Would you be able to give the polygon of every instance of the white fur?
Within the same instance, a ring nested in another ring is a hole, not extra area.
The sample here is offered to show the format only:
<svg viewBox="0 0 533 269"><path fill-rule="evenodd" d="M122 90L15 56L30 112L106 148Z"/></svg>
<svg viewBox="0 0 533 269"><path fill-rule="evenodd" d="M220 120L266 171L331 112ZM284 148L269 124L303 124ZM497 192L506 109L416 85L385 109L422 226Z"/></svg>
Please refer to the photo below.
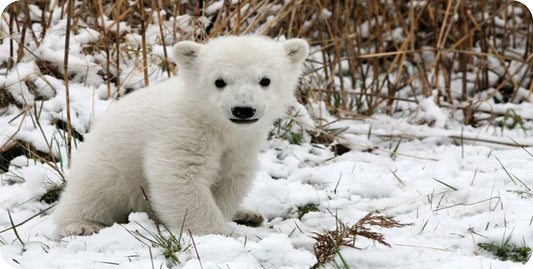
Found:
<svg viewBox="0 0 533 269"><path fill-rule="evenodd" d="M227 234L230 230L225 222L234 219L248 219L258 217L257 213L238 209L241 202L248 189L256 168L256 156L274 120L283 115L286 106L294 101L293 90L296 85L303 61L308 53L308 43L299 39L292 39L282 42L256 36L236 37L214 38L204 45L186 41L175 44L173 52L179 67L178 75L162 83L134 92L111 106L107 112L97 121L74 157L67 184L53 215L59 236L69 234L86 235L117 222L125 222L131 211L149 211L148 203L144 199L139 186L143 186L147 193L155 213L162 222L175 232L179 231L185 218L185 228L196 234L217 233ZM231 107L246 106L256 108L258 121L246 124L238 124L231 121ZM221 77L228 83L223 89L217 88L213 82ZM260 86L258 81L267 76L272 81L268 87Z"/></svg>

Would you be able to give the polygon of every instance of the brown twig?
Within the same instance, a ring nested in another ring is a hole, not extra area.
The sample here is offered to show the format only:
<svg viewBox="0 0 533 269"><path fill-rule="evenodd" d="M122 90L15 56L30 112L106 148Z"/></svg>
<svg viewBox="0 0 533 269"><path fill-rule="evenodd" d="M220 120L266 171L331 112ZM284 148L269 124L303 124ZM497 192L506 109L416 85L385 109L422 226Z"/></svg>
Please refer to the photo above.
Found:
<svg viewBox="0 0 533 269"><path fill-rule="evenodd" d="M198 260L200 268L203 269L203 266L201 261L200 256L197 249L192 232L189 230L188 229L189 238L190 236L193 246L194 250Z"/></svg>
<svg viewBox="0 0 533 269"><path fill-rule="evenodd" d="M68 65L69 55L69 45L70 39L71 23L74 3L73 0L68 0L67 3L68 7L67 8L67 20L65 41L64 52L64 73L66 106L67 126L67 167L71 168L70 167L71 163L72 145L72 134L71 117L70 102L69 79Z"/></svg>
<svg viewBox="0 0 533 269"><path fill-rule="evenodd" d="M151 202L149 198L144 189L143 185L141 184L139 187L142 193L143 197L147 203L148 208L148 212L147 212L150 217L154 222L157 230L158 230L158 234L162 234L161 233L159 226L161 223L154 210L153 209Z"/></svg>
<svg viewBox="0 0 533 269"><path fill-rule="evenodd" d="M141 39L143 67L144 81L144 86L147 87L149 86L148 65L147 55L146 38L146 18L144 4L144 0L139 0L140 18L141 35Z"/></svg>
<svg viewBox="0 0 533 269"><path fill-rule="evenodd" d="M0 234L18 227L25 224L26 223L38 216L41 215L56 205L57 204L53 204L48 207L42 210L28 218L21 222L15 225L5 229L1 230L0 229Z"/></svg>

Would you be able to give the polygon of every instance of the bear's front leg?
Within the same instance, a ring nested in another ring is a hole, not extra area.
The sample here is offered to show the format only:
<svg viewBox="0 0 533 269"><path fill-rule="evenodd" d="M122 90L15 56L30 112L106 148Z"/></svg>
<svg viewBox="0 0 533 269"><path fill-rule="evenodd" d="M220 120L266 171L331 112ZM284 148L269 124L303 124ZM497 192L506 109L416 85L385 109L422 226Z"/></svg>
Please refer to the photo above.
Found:
<svg viewBox="0 0 533 269"><path fill-rule="evenodd" d="M239 155L228 152L222 156L221 179L211 188L217 204L221 211L224 218L229 221L235 221L236 223L255 227L260 225L264 220L262 215L258 212L245 208L240 205L243 199L248 192L255 174L256 167L255 158L253 154L248 155L244 154Z"/></svg>
<svg viewBox="0 0 533 269"><path fill-rule="evenodd" d="M172 232L177 233L182 230L186 231L190 230L194 235L200 235L214 233L227 234L231 232L225 221L221 212L216 203L210 188L216 175L216 162L197 151L183 151L166 148L158 150L155 146L147 153L144 165L144 169L149 191L149 199L157 216Z"/></svg>

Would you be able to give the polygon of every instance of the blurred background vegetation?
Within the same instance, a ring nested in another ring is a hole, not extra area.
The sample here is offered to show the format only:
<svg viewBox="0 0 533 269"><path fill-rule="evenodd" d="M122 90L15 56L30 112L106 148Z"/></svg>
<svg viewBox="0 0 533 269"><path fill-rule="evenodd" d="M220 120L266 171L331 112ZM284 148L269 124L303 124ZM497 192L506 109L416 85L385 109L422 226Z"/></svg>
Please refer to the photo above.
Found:
<svg viewBox="0 0 533 269"><path fill-rule="evenodd" d="M102 53L114 68L108 68L105 80L119 87L120 57L142 57L127 49L124 35L130 32L144 33L149 26L158 26L160 31L159 45L169 46L182 39L204 41L211 37L228 34L262 34L274 37L303 37L313 45L313 50L300 92L301 102L323 100L335 113L350 112L367 115L377 112L391 113L406 106L397 103L417 103L420 97L434 96L435 102L446 107L452 106L465 111L464 124L471 124L479 120L472 115L477 111L476 104L494 98L498 102L515 102L530 101L533 88L531 81L532 72L533 26L531 16L525 7L514 1L463 0L399 1L395 0L379 1L294 0L182 1L160 0L115 1L103 0L74 0L71 27L72 32L81 27L89 27L101 33L97 41L83 49L87 54ZM38 44L45 36L54 12L67 17L69 0L23 0L9 6L1 17L7 27L2 27L2 41L23 44L32 42ZM12 44L10 48L11 58L1 65L8 70L26 54L32 53ZM58 64L41 62L43 71L61 76L61 70L53 67ZM174 73L174 67L167 61L160 67ZM156 44L142 44L141 53L150 53L143 49ZM3 100L9 99L3 90Z"/></svg>
<svg viewBox="0 0 533 269"><path fill-rule="evenodd" d="M230 34L260 34L278 38L300 37L309 41L312 48L297 94L300 102L305 105L320 104L338 118L366 118L380 112L401 118L418 110L422 101L431 100L436 106L449 110L449 114L465 125L502 124L498 117L517 125L533 119L533 115L522 115L507 107L493 109L499 104L532 103L533 82L533 22L527 9L518 2L502 0L440 0L422 1L384 0L380 1L294 0L222 0L218 1L124 0L21 0L9 6L2 15L0 34L1 47L9 50L9 56L0 61L0 78L16 71L17 63L35 61L39 70L19 80L31 92L37 92L33 77L52 76L68 85L68 79L86 81L89 75L79 70L70 69L67 59L52 61L33 53L39 48L58 22L66 24L60 43L69 38L68 33L78 34L83 30L91 29L98 34L81 48L82 55L93 55L100 68L97 75L107 88L107 98L116 98L123 94L147 85L152 81L169 77L178 71L170 58L170 46L181 40L194 40L204 42L212 37ZM16 98L7 83L0 83L0 116L8 106L15 105L23 111L33 105ZM70 119L57 121L58 127L69 129L69 135L76 135L76 130L71 130ZM138 84L129 81L132 66L142 78ZM8 145L4 144L0 152L5 152ZM420 124L432 124L421 119ZM323 123L316 119L319 129ZM46 98L37 96L35 100Z"/></svg>

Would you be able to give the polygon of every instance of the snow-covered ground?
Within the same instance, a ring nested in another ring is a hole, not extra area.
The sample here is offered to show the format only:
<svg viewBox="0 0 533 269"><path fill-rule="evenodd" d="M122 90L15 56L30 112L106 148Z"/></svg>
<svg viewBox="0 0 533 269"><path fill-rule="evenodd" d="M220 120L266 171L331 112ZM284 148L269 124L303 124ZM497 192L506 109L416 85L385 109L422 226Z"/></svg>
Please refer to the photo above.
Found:
<svg viewBox="0 0 533 269"><path fill-rule="evenodd" d="M191 237L185 231L181 236L182 250L176 252L177 264L165 258L163 248L152 245L148 239L156 240L157 229L146 213L131 213L129 223L106 228L93 236L63 238L60 242L49 239L53 227L49 214L55 209L39 199L48 190L62 181L56 170L69 174L59 163L57 169L36 159L22 156L11 160L10 172L0 173L0 252L8 265L19 268L309 268L317 262L313 251L315 233L336 229L339 221L351 225L370 212L392 216L400 222L413 225L388 229L374 227L372 231L381 232L391 248L358 237L354 245L360 249L341 247L340 254L327 268L345 267L340 257L352 268L521 268L524 264L501 260L479 247L478 243L501 243L509 238L512 244L533 246L533 121L527 121L513 129L486 125L476 128L458 125L454 112L439 108L429 99L420 101L421 107L406 117L391 117L379 114L370 119L335 121L319 103L308 107L308 114L325 119L329 130L343 130L336 142L349 147L350 151L338 156L332 153L331 147L311 143L308 136L304 135L303 144L297 145L276 137L276 130L260 156L260 168L254 180L254 185L244 204L263 213L267 220L261 227L253 228L232 224L234 232L231 236L213 235ZM1 70L0 82L20 104L34 104L28 111L12 105L0 110L0 147L11 140L29 141L37 151L47 152L50 146L55 155L66 159L65 132L54 123L66 120L64 81L50 75L37 75L40 71L32 55L61 66L63 59L65 21L55 12L51 27L38 48L29 43L25 58L12 71ZM107 96L107 86L100 74L104 67L105 55L87 55L82 48L96 40L99 33L89 28L80 27L71 39L69 72L73 74L70 86L73 128L83 134L97 117L103 113L111 101ZM142 86L142 73L136 60L122 59L122 89ZM149 59L151 84L167 76L158 66L163 53L163 46L153 45ZM488 104L502 113L511 108L525 119L533 118L533 103L525 101L520 104ZM0 48L0 61L5 62L9 55L9 39L4 36ZM140 39L139 34L125 34L126 43L135 49ZM156 45L159 28L148 28L147 41ZM298 208L315 204L317 209L299 216ZM307 117L300 117L304 124L313 124ZM2 19L0 26L6 32L6 23ZM38 20L39 12L31 13ZM40 32L36 23L33 31ZM163 236L170 237L163 228Z"/></svg>
<svg viewBox="0 0 533 269"><path fill-rule="evenodd" d="M400 120L378 115L373 119L362 121L340 121L330 128L345 128L342 142L351 147L351 151L337 157L327 148L307 143L300 145L289 144L286 140L272 139L260 156L261 167L255 179L254 187L245 201L246 205L263 213L268 220L258 229L234 224L235 234L229 237L217 235L200 236L192 238L184 232L181 244L190 248L177 254L180 263L174 265L162 255L163 248L148 247L128 232L135 231L150 237L145 228L156 234L155 226L145 213L132 213L128 224L110 226L94 236L65 238L60 242L51 241L48 236L53 227L47 212L18 227L19 241L12 230L0 234L0 251L9 264L26 268L70 268L74 267L111 268L161 268L175 266L182 268L197 268L201 265L205 268L308 268L316 262L313 252L313 234L336 228L336 219L352 225L369 212L393 216L401 222L414 224L403 228L377 229L392 246L388 248L362 239L354 243L363 250L342 247L341 255L352 268L520 268L523 264L500 261L476 245L481 242L500 242L512 234L511 242L519 245L523 242L533 242L533 197L531 189L533 185L533 148L519 148L466 140L472 138L533 145L533 139L519 130L506 130L501 134L500 129L491 127L462 129L463 142L446 137L461 137L460 129L453 131L409 124L406 120ZM51 183L58 180L54 171L45 165L22 156L12 161L12 171L2 175L0 229L12 227L7 211L11 213L14 224L19 223L49 206L37 200ZM299 221L297 208L307 204L317 204L319 211L306 213ZM379 137L379 135L402 135L402 140ZM379 150L394 150L399 143L396 154Z"/></svg>

